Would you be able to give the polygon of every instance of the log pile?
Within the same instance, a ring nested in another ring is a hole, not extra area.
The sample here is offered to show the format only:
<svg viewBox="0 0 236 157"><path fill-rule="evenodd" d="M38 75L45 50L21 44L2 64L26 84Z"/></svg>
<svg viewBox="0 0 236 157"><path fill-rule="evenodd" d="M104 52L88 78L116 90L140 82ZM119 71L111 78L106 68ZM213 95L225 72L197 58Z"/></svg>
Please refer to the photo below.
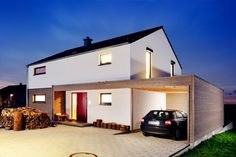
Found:
<svg viewBox="0 0 236 157"><path fill-rule="evenodd" d="M0 125L1 125L7 129L21 130L22 129L38 129L45 128L51 125L51 121L48 115L49 114L43 113L39 110L28 107L22 107L20 108L7 108L3 109L0 118Z"/></svg>

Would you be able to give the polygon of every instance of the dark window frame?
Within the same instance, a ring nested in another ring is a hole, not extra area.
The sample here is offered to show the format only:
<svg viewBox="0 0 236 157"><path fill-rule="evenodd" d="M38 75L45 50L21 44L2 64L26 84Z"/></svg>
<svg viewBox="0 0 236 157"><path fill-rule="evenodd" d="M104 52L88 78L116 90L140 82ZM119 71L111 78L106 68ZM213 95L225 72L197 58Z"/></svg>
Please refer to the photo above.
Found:
<svg viewBox="0 0 236 157"><path fill-rule="evenodd" d="M46 103L46 94L34 94L32 98L32 102L35 103ZM41 95L39 96L45 96L45 101L36 101L35 98L37 96Z"/></svg>
<svg viewBox="0 0 236 157"><path fill-rule="evenodd" d="M102 102L102 95L109 95L107 94L111 95L112 98L112 93L100 93L100 96L99 105L110 106L112 105L112 102L108 103L106 103Z"/></svg>
<svg viewBox="0 0 236 157"><path fill-rule="evenodd" d="M42 66L34 68L34 75L39 75L46 74L46 66ZM39 73L35 72L39 69L40 69L43 68L45 69L45 71L41 73Z"/></svg>
<svg viewBox="0 0 236 157"><path fill-rule="evenodd" d="M175 61L171 60L171 71L170 74L171 72L170 76L172 76L170 77L175 76Z"/></svg>

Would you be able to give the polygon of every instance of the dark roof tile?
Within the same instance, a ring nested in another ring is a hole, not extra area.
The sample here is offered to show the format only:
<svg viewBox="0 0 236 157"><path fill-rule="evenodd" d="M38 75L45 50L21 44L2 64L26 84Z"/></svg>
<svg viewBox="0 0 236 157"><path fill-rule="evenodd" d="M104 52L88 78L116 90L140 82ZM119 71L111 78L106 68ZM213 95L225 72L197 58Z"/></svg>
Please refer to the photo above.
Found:
<svg viewBox="0 0 236 157"><path fill-rule="evenodd" d="M70 56L77 54L85 53L85 52L97 49L106 47L120 44L125 43L131 43L136 41L158 30L164 28L161 26L157 27L133 33L106 40L95 43L91 43L93 44L87 46L83 46L67 50L66 50L62 52L48 57L37 61L27 65L28 66L34 65L37 64L42 63L53 60L65 57Z"/></svg>

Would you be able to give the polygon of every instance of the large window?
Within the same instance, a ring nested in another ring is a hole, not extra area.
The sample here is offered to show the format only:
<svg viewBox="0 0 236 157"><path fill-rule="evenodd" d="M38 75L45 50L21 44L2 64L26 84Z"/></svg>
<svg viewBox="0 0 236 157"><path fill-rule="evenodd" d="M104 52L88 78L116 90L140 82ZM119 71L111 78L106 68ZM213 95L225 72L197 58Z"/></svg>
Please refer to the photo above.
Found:
<svg viewBox="0 0 236 157"><path fill-rule="evenodd" d="M153 50L149 48L146 48L146 79L148 79L152 78L152 56Z"/></svg>
<svg viewBox="0 0 236 157"><path fill-rule="evenodd" d="M112 103L112 97L111 93L100 93L100 105L111 105Z"/></svg>
<svg viewBox="0 0 236 157"><path fill-rule="evenodd" d="M32 101L35 103L45 103L46 101L46 95L42 94L35 94L34 96L33 94Z"/></svg>
<svg viewBox="0 0 236 157"><path fill-rule="evenodd" d="M34 75L37 75L46 74L46 66L41 66L43 67L38 67L34 68Z"/></svg>
<svg viewBox="0 0 236 157"><path fill-rule="evenodd" d="M112 54L110 53L103 53L105 54L100 54L99 57L99 65L104 65L113 63L112 62Z"/></svg>

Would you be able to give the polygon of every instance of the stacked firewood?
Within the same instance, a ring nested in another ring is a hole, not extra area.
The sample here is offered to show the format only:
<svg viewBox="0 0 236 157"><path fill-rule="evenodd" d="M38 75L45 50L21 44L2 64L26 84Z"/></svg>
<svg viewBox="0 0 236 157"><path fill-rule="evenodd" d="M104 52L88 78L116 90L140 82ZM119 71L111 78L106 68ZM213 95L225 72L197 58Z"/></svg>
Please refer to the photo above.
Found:
<svg viewBox="0 0 236 157"><path fill-rule="evenodd" d="M33 113L29 114L26 118L26 120L25 124L26 122L25 128L28 129L38 129L45 128L49 126L50 126L51 122L50 118L49 117L46 113Z"/></svg>
<svg viewBox="0 0 236 157"><path fill-rule="evenodd" d="M16 128L16 130L19 130L19 127L23 127L20 129L38 129L45 128L51 125L51 121L48 115L49 114L43 113L39 110L28 107L22 107L20 108L7 108L3 109L0 118L0 125L1 125L7 129L11 129ZM18 124L18 125L18 127L14 127L14 125ZM22 118L20 118L20 113L22 114ZM23 123L21 124L18 123ZM15 120L14 118L15 116ZM16 118L17 117L19 118Z"/></svg>

